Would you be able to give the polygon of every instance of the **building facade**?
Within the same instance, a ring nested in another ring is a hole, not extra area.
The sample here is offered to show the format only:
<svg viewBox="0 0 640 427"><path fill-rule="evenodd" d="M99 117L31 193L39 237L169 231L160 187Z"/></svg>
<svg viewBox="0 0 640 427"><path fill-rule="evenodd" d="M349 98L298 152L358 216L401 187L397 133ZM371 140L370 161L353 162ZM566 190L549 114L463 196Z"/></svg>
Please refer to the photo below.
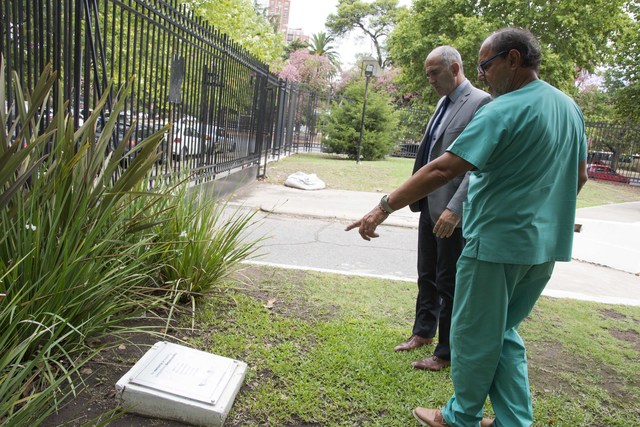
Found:
<svg viewBox="0 0 640 427"><path fill-rule="evenodd" d="M269 0L268 11L268 15L270 20L277 25L277 29L281 32L286 34L287 32L289 20L289 16L291 0Z"/></svg>
<svg viewBox="0 0 640 427"><path fill-rule="evenodd" d="M309 36L305 34L301 28L288 28L285 41L286 41L287 45L295 40L306 41L308 41L309 37Z"/></svg>

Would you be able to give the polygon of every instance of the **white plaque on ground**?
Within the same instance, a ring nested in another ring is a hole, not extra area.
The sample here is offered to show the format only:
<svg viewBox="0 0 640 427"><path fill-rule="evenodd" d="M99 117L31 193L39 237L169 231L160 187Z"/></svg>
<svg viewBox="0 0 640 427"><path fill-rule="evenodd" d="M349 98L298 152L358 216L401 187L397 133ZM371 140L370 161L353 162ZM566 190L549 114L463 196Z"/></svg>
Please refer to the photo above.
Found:
<svg viewBox="0 0 640 427"><path fill-rule="evenodd" d="M243 362L212 354L167 342L158 342L116 383L116 397L125 408L130 408L130 412L157 418L170 419L201 426L222 426L244 379L247 365Z"/></svg>

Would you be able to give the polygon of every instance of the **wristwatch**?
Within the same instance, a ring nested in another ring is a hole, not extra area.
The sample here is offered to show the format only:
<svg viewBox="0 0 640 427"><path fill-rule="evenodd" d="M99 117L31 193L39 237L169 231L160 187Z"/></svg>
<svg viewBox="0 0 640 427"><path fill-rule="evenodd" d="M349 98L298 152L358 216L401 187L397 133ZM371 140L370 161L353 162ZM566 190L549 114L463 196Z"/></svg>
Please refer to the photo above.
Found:
<svg viewBox="0 0 640 427"><path fill-rule="evenodd" d="M388 202L388 195L384 195L381 199L379 203L379 205L382 209L382 210L388 214L394 213L395 209L391 208Z"/></svg>

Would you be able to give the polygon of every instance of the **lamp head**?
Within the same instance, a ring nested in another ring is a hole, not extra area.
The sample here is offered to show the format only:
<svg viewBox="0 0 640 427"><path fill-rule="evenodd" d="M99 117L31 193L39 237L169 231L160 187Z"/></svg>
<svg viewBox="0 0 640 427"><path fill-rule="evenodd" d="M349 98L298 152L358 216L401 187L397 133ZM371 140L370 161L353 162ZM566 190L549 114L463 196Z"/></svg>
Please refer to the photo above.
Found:
<svg viewBox="0 0 640 427"><path fill-rule="evenodd" d="M369 77L373 75L374 67L372 64L367 64L365 70L365 76Z"/></svg>

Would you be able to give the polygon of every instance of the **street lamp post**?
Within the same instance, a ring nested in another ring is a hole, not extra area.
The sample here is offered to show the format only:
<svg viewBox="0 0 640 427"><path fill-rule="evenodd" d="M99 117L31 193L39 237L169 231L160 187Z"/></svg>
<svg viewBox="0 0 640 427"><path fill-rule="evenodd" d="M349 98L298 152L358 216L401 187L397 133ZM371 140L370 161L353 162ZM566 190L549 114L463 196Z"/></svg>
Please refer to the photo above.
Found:
<svg viewBox="0 0 640 427"><path fill-rule="evenodd" d="M360 162L360 158L362 142L364 123L365 113L366 111L367 95L369 80L373 74L374 68L374 64L367 64L365 70L365 87L363 105L360 128L359 139L357 153L357 164L361 163Z"/></svg>

